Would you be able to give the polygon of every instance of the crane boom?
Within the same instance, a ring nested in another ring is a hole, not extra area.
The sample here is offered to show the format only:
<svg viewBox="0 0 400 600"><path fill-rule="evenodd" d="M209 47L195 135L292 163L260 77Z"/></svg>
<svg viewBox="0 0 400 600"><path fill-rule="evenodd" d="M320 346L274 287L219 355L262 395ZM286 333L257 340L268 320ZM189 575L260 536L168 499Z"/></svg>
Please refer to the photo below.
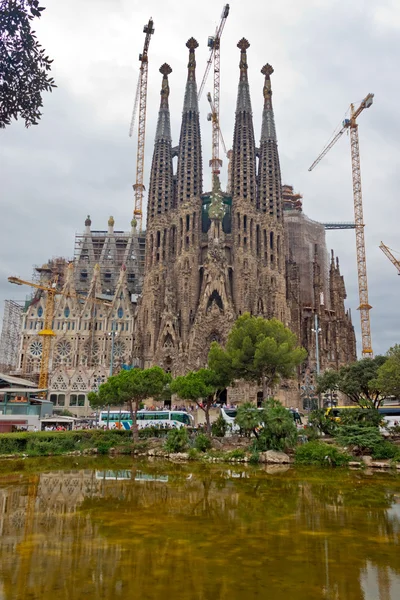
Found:
<svg viewBox="0 0 400 600"><path fill-rule="evenodd" d="M147 98L148 64L148 52L151 36L154 32L153 21L150 17L148 24L144 26L143 30L146 35L143 49L143 53L139 55L139 61L141 62L138 86L139 110L138 125L137 159L136 170L136 181L133 187L135 194L135 199L134 216L141 232L142 228L142 209L144 190L145 188L143 183L144 167L145 145L146 112ZM133 120L134 122L135 114L135 107L134 109Z"/></svg>
<svg viewBox="0 0 400 600"><path fill-rule="evenodd" d="M381 242L379 247L382 251L389 259L399 272L398 274L400 275L400 260L396 259L396 258L388 247L382 242Z"/></svg>
<svg viewBox="0 0 400 600"><path fill-rule="evenodd" d="M198 99L200 99L206 83L216 51L217 49L219 52L219 42L230 10L229 4L226 4L223 9L219 26L216 28L215 37L210 36L208 40L208 46L210 49L210 56L207 62L206 69L201 83L199 88L198 95Z"/></svg>
<svg viewBox="0 0 400 600"><path fill-rule="evenodd" d="M20 285L25 285L46 292L46 300L44 314L43 329L38 333L42 338L42 349L39 380L38 385L39 389L48 389L49 366L51 347L51 338L55 336L53 329L54 312L56 295L88 301L92 303L109 306L112 304L103 300L99 300L95 298L85 298L73 292L65 292L57 288L57 280L55 279L50 286L24 280L14 276L7 278L10 283ZM73 263L71 263L69 268L73 268Z"/></svg>
<svg viewBox="0 0 400 600"><path fill-rule="evenodd" d="M364 357L373 357L371 336L370 319L369 312L371 308L368 299L368 290L364 226L360 163L360 159L357 118L365 108L372 106L374 94L370 93L363 100L355 110L353 103L350 107L350 118L343 121L341 129L332 139L314 162L309 169L310 172L323 158L341 136L346 129L350 129L351 156L354 209L356 240L357 266L359 294L359 305L361 324L362 346L362 353Z"/></svg>
<svg viewBox="0 0 400 600"><path fill-rule="evenodd" d="M139 71L138 81L137 84L135 97L134 106L132 114L129 132L129 137L132 137L133 134L136 117L137 110L139 101L140 90L141 72Z"/></svg>

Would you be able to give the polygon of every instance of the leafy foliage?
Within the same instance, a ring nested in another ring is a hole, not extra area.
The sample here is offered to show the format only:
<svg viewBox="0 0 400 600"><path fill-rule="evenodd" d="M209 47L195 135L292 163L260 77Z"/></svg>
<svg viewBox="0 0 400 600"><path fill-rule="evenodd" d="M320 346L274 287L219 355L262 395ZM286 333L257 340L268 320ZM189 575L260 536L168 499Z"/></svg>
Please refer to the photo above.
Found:
<svg viewBox="0 0 400 600"><path fill-rule="evenodd" d="M42 91L51 91L56 86L53 79L48 75L53 61L49 58L37 40L35 32L31 30L31 21L35 18L40 18L45 9L39 6L39 0L0 0L0 128L4 128L11 123L12 118L17 119L20 115L25 121L26 127L37 124L41 117L42 97Z"/></svg>
<svg viewBox="0 0 400 600"><path fill-rule="evenodd" d="M393 459L400 462L400 448L394 444L387 440L382 440L372 448L371 454L374 459Z"/></svg>
<svg viewBox="0 0 400 600"><path fill-rule="evenodd" d="M211 427L212 435L216 437L224 437L226 434L228 428L228 424L227 423L223 418L221 414L220 414L216 420L212 423Z"/></svg>
<svg viewBox="0 0 400 600"><path fill-rule="evenodd" d="M250 436L253 431L260 425L261 421L261 411L258 410L256 406L250 402L245 402L238 407L237 411L237 415L235 419L235 423L239 426L241 431L247 436Z"/></svg>
<svg viewBox="0 0 400 600"><path fill-rule="evenodd" d="M335 446L319 441L311 441L297 447L295 453L295 463L299 465L333 466L342 466L348 463L351 457L346 453Z"/></svg>
<svg viewBox="0 0 400 600"><path fill-rule="evenodd" d="M255 382L263 385L265 398L267 386L277 384L280 378L289 378L294 375L296 366L303 362L307 354L305 350L297 345L296 336L277 319L268 320L261 317L253 317L248 312L237 319L228 337L225 351L215 341L212 345L209 356L209 366L216 370L223 369L225 374L235 378Z"/></svg>
<svg viewBox="0 0 400 600"><path fill-rule="evenodd" d="M203 433L200 433L196 436L194 444L195 449L201 452L205 452L211 448L211 441L209 436Z"/></svg>
<svg viewBox="0 0 400 600"><path fill-rule="evenodd" d="M170 453L174 453L183 452L187 449L189 440L188 433L186 428L183 427L178 429L173 429L168 432L167 438L165 444L165 449Z"/></svg>
<svg viewBox="0 0 400 600"><path fill-rule="evenodd" d="M263 427L254 443L254 450L265 451L270 450L283 451L292 448L296 445L298 437L297 429L294 423L291 413L278 401L270 397L263 405L263 410L259 411L261 420Z"/></svg>
<svg viewBox="0 0 400 600"><path fill-rule="evenodd" d="M337 428L337 424L334 419L331 418L325 414L325 409L316 409L310 413L308 424L313 428L326 435L334 435Z"/></svg>
<svg viewBox="0 0 400 600"><path fill-rule="evenodd" d="M325 371L323 375L318 378L318 385L317 392L322 393L329 391L337 390L343 393L352 401L361 406L368 400L377 408L382 400L381 390L378 386L378 382L377 377L379 368L386 362L387 357L383 356L376 356L374 359L364 358L349 365L344 366L338 371L329 370Z"/></svg>
<svg viewBox="0 0 400 600"><path fill-rule="evenodd" d="M209 414L210 409L215 400L216 395L229 384L229 380L225 378L224 372L217 372L212 369L208 368L196 371L192 371L183 376L176 377L172 382L170 388L171 392L177 394L181 399L193 401L204 411L206 420L207 429L207 433L211 434L211 426Z"/></svg>
<svg viewBox="0 0 400 600"><path fill-rule="evenodd" d="M342 446L350 448L354 454L365 454L371 452L376 445L379 445L382 441L382 437L379 432L378 428L371 426L364 426L361 424L353 424L351 425L342 425L338 428L336 438L337 442Z"/></svg>
<svg viewBox="0 0 400 600"><path fill-rule="evenodd" d="M400 399L400 345L396 345L387 351L387 359L378 369L377 376L374 381L374 385L381 390L382 395L387 396L394 396Z"/></svg>

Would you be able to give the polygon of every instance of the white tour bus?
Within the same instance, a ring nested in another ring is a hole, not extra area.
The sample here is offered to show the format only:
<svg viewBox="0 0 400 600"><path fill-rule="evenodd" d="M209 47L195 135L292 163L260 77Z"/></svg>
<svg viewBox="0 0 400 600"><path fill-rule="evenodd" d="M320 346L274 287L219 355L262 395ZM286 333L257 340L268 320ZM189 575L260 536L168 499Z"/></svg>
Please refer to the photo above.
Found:
<svg viewBox="0 0 400 600"><path fill-rule="evenodd" d="M194 426L194 420L193 416L184 411L175 411L163 410L157 411L141 410L137 412L137 422L139 429L148 427L171 428L180 428L186 426ZM130 411L123 410L119 411L109 410L111 411L102 410L99 416L98 427L105 427L114 428L130 430L132 423Z"/></svg>

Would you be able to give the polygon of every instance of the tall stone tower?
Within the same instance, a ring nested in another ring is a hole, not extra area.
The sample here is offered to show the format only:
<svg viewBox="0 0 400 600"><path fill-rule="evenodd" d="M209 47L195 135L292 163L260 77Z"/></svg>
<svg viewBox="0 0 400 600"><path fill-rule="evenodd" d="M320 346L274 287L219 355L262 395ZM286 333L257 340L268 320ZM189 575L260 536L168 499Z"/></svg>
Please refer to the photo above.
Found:
<svg viewBox="0 0 400 600"><path fill-rule="evenodd" d="M264 105L260 146L258 152L255 145L250 94L247 73L247 50L251 44L244 38L238 44L240 51L240 75L236 111L233 147L231 183L232 197L232 218L234 278L233 295L236 310L239 314L246 311L268 317L276 316L286 324L288 317L286 303L285 279L284 240L282 209L281 177L271 97L272 95L270 79L273 69L269 64L264 66L261 72L265 75L264 92ZM257 155L259 166L256 174L256 161Z"/></svg>

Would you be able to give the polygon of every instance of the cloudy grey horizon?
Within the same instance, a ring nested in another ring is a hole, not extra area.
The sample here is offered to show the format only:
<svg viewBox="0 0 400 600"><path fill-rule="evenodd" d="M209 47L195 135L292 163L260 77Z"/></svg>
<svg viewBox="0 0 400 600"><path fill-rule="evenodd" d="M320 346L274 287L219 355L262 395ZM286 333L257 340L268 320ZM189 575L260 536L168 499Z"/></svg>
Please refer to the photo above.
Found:
<svg viewBox="0 0 400 600"><path fill-rule="evenodd" d="M1 130L0 163L3 225L0 288L1 310L6 298L23 300L31 289L12 286L6 279L12 274L31 280L33 265L40 265L53 256L73 257L75 233L83 230L86 214L91 215L93 229L106 230L108 217L114 215L116 230L129 230L134 204L132 185L136 176L136 133L131 139L128 134L144 38L143 27L152 16L155 29L150 45L145 164L145 185L148 186L161 83L159 68L165 61L174 69L169 77L172 142L178 144L187 65L186 40L192 36L198 40L196 78L200 84L209 54L206 38L214 33L224 3L204 2L116 0L112 3L101 0L69 0L68 5L55 0L42 0L46 8L40 21L33 24L40 42L54 61L51 73L59 88L43 95L43 116L38 126L26 130L21 120ZM344 134L314 171L307 171L343 118L351 102L357 103L370 92L375 93L374 104L359 117L359 128L364 214L373 353L380 354L399 341L398 302L398 281L395 268L379 249L380 240L399 251L396 199L399 180L397 161L399 133L397 58L400 54L400 6L393 0L376 3L370 0L272 0L268 3L252 0L247 3L232 1L221 44L221 127L228 149L232 143L238 77L239 51L235 44L244 36L251 44L248 51L249 77L256 142L261 132L263 65L269 61L275 71L271 78L283 183L290 184L303 195L303 211L309 218L323 222L354 221L349 138ZM327 232L327 246L338 256L348 295L345 306L351 309L356 332L358 351L361 355L355 234L353 230ZM211 127L207 119L209 108L205 94L212 89L212 71L200 102L203 161L203 190L210 189ZM222 166L222 187L226 184L227 159Z"/></svg>

